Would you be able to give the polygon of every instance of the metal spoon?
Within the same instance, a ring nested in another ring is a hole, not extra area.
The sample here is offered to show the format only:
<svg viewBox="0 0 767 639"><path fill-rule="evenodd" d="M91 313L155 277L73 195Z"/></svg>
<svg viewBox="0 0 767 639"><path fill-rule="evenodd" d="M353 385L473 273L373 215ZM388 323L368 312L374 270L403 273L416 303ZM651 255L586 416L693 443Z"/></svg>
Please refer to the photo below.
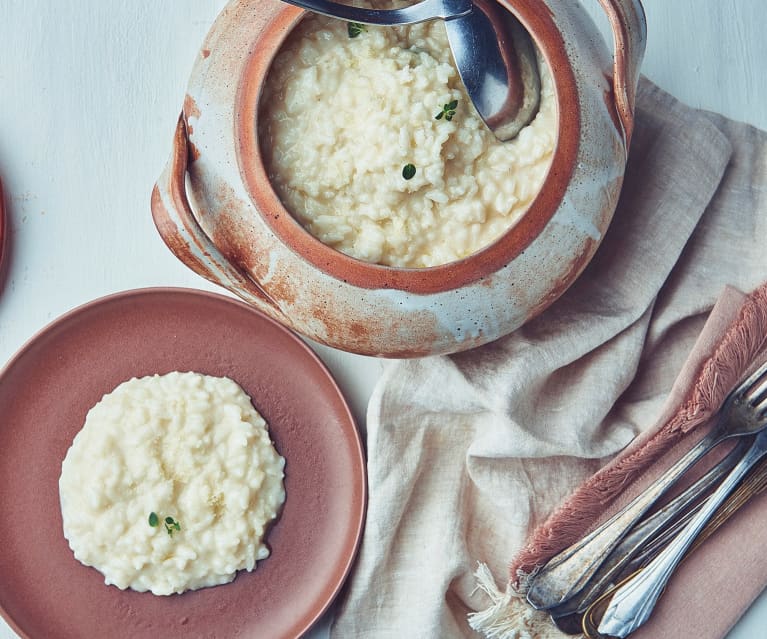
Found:
<svg viewBox="0 0 767 639"><path fill-rule="evenodd" d="M468 94L481 118L499 140L506 141L515 138L521 129L532 121L539 109L541 86L534 46L530 35L514 16L494 0L427 0L401 9L381 10L354 7L327 0L282 0L288 3L324 15L362 24L389 26L411 24L437 19L445 20L450 47L458 70Z"/></svg>
<svg viewBox="0 0 767 639"><path fill-rule="evenodd" d="M582 590L567 602L548 610L552 620L559 629L568 634L582 634L582 614L620 574L626 571L635 572L660 552L697 512L702 505L702 501L711 491L714 485L736 465L751 442L747 438L735 445L732 451L698 480L659 510L636 525L609 556Z"/></svg>
<svg viewBox="0 0 767 639"><path fill-rule="evenodd" d="M755 439L750 449L705 503L703 507L674 540L634 578L616 591L606 609L598 628L601 633L622 638L626 637L646 622L650 617L669 580L688 549L740 481L756 463L767 455L767 430L762 430Z"/></svg>
<svg viewBox="0 0 767 639"><path fill-rule="evenodd" d="M685 558L689 556L715 532L755 496L767 489L767 459L762 459L719 508L716 514L703 529L687 551ZM581 630L588 639L606 639L610 636L599 633L598 627L607 608L616 592L633 578L640 574L642 569L632 565L628 575L623 575L618 583L603 592L598 599L593 602L583 615Z"/></svg>
<svg viewBox="0 0 767 639"><path fill-rule="evenodd" d="M754 398L762 399L767 396L767 362L763 362L758 369L729 394L722 407L714 428L642 493L612 517L582 539L552 558L534 577L527 593L527 601L537 609L549 609L564 603L581 590L629 530L676 481L707 452L727 439L753 435L767 427L767 421L752 418Z"/></svg>

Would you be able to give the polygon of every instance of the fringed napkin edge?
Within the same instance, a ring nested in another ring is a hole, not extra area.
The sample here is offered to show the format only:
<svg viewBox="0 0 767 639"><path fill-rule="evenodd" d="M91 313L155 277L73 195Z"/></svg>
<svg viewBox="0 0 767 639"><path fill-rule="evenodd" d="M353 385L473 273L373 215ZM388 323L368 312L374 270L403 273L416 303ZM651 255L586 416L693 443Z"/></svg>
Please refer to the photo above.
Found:
<svg viewBox="0 0 767 639"><path fill-rule="evenodd" d="M656 461L684 436L709 419L720 407L729 391L745 373L763 348L767 334L767 282L747 296L736 318L728 328L712 354L703 364L691 389L677 409L643 445L615 459L578 487L565 502L534 531L525 547L513 558L509 566L509 576L504 590L499 589L487 564L479 563L474 574L477 586L492 601L485 610L469 613L468 620L469 626L489 639L538 639L541 623L548 624L548 616L528 605L524 599L527 582L546 561L579 539L593 527L594 522L611 502L650 465Z"/></svg>

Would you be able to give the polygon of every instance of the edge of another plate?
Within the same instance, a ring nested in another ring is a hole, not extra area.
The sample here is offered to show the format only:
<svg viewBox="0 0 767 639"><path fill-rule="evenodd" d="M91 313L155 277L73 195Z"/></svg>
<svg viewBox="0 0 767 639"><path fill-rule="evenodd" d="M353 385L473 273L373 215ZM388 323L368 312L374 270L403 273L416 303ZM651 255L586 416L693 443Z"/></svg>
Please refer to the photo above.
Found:
<svg viewBox="0 0 767 639"><path fill-rule="evenodd" d="M3 185L2 179L0 177L0 272L2 272L6 245L7 225Z"/></svg>

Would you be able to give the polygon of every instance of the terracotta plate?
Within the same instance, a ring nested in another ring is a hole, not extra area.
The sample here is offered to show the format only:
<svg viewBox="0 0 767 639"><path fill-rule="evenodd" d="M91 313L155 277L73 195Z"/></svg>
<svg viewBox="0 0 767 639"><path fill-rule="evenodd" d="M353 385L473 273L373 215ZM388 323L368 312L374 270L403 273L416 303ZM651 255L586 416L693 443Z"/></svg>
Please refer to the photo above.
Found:
<svg viewBox="0 0 767 639"><path fill-rule="evenodd" d="M0 612L20 635L42 639L193 637L223 639L234 637L294 638L300 635L320 616L337 593L353 560L363 525L366 492L363 453L355 423L338 388L320 360L295 335L243 304L218 295L183 289L143 289L103 298L81 307L55 321L24 346L0 375ZM251 573L241 573L231 584L165 597L104 586L101 574L76 562L63 536L58 493L60 465L89 408L116 385L130 377L185 369L233 378L247 391L268 423L278 451L286 458L286 501L281 517L266 538L273 553Z"/></svg>
<svg viewBox="0 0 767 639"><path fill-rule="evenodd" d="M7 227L5 208L3 188L2 182L0 179L0 265L2 265L5 250L6 236L6 225Z"/></svg>

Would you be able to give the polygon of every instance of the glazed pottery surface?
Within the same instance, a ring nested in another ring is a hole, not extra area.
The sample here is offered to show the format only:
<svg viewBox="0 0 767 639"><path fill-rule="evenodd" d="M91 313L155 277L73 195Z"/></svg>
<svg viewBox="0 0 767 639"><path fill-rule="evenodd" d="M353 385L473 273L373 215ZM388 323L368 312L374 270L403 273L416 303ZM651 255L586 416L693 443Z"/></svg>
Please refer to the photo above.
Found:
<svg viewBox="0 0 767 639"><path fill-rule="evenodd" d="M348 351L394 358L456 352L481 345L511 332L552 303L572 283L593 256L611 220L621 188L633 123L634 95L645 42L645 22L640 0L600 0L614 29L614 57L579 2L502 0L533 36L552 71L558 104L559 132L552 165L542 189L521 221L491 246L459 262L426 269L399 269L368 264L339 253L310 236L286 211L270 185L260 155L257 133L257 113L261 87L275 53L305 12L275 0L233 0L217 18L196 60L174 139L172 155L151 196L155 224L169 248L195 272L227 288L273 318L312 339Z"/></svg>

